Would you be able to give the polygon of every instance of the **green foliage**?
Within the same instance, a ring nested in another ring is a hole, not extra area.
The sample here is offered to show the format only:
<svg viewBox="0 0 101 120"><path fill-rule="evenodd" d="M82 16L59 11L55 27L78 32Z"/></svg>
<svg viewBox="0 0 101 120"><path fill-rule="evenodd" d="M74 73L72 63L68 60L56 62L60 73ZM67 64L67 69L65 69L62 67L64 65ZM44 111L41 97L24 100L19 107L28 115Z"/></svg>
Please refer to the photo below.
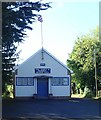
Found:
<svg viewBox="0 0 101 120"><path fill-rule="evenodd" d="M101 41L99 39L99 31L98 26L96 29L90 32L90 33L79 37L75 43L72 53L70 54L70 58L71 59L67 60L67 64L74 72L73 79L75 78L76 83L80 83L80 86L81 88L87 86L90 90L94 91L95 81L95 73L94 68L95 70L94 61L94 51L95 49L96 58L97 74L97 79L100 78L101 78L101 61L100 63L101 59Z"/></svg>
<svg viewBox="0 0 101 120"><path fill-rule="evenodd" d="M13 93L13 85L7 85L6 83L6 91L2 94L2 98L7 98L5 99L10 98L14 98Z"/></svg>
<svg viewBox="0 0 101 120"><path fill-rule="evenodd" d="M46 10L50 7L49 3L43 3L40 1L36 2L2 2L2 69L3 87L3 93L6 89L6 83L9 84L11 84L13 79L13 76L12 71L14 70L15 62L19 54L15 54L17 49L17 47L19 44L19 43L24 41L24 37L26 37L26 29L32 30L31 24L36 21L36 20L39 15L40 14L35 14L42 10Z"/></svg>
<svg viewBox="0 0 101 120"><path fill-rule="evenodd" d="M93 98L94 96L95 95L91 92L87 92L89 93L86 93L85 98Z"/></svg>

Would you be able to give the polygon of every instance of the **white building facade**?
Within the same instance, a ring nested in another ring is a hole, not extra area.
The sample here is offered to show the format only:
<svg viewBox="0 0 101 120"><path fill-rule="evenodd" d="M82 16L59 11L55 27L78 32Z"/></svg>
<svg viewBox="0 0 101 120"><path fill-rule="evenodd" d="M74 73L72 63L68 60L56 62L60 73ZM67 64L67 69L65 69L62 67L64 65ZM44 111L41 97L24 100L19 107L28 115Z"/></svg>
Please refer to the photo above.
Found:
<svg viewBox="0 0 101 120"><path fill-rule="evenodd" d="M18 67L16 70L15 81L15 97L28 97L43 98L47 98L66 97L70 97L71 95L71 70L68 68L62 63L58 60L52 55L49 52L42 48L43 49L41 49L33 55L20 65Z"/></svg>

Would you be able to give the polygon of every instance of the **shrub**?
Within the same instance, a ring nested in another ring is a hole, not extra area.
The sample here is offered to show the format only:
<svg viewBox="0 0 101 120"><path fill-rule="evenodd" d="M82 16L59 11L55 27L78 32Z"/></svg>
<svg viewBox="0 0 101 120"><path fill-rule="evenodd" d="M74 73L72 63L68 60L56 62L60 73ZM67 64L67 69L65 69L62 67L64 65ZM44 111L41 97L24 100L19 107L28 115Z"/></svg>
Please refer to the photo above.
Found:
<svg viewBox="0 0 101 120"><path fill-rule="evenodd" d="M85 95L85 98L93 98L94 96L95 95L91 92L87 92Z"/></svg>

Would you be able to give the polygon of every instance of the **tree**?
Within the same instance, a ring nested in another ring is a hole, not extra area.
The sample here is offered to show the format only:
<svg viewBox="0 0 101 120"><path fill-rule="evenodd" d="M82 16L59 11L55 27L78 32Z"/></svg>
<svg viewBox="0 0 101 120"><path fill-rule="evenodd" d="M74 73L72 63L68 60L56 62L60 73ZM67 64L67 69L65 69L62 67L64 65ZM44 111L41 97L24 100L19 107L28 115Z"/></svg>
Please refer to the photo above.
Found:
<svg viewBox="0 0 101 120"><path fill-rule="evenodd" d="M97 74L97 81L100 77L101 79L101 61L100 63L101 59L101 41L99 39L99 31L98 26L96 29L90 32L90 33L79 37L75 43L74 48L73 46L73 51L71 52L70 57L67 61L67 65L74 71L73 78L76 82L76 83L80 83L80 87L83 89L86 85L90 90L94 91L95 83L95 68L94 63L95 65L94 60L94 49L96 52L96 58Z"/></svg>
<svg viewBox="0 0 101 120"><path fill-rule="evenodd" d="M41 15L37 13L42 10L46 10L50 7L50 3L43 3L39 1L37 2L3 2L2 5L2 70L3 88L2 86L4 92L6 88L5 89L6 84L7 84L11 83L12 79L12 72L14 69L16 58L17 60L18 53L16 54L17 47L19 44L19 43L24 41L24 37L26 37L26 29L32 30L32 27L30 25L37 20L37 16L38 17Z"/></svg>

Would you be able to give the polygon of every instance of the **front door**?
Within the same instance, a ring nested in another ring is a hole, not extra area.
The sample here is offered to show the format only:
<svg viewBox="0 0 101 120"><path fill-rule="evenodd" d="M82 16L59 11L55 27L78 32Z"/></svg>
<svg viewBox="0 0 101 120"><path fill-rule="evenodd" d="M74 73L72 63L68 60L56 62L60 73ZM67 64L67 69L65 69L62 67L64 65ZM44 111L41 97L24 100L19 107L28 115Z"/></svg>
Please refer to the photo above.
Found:
<svg viewBox="0 0 101 120"><path fill-rule="evenodd" d="M38 78L37 81L37 92L38 98L44 98L48 97L48 78Z"/></svg>

